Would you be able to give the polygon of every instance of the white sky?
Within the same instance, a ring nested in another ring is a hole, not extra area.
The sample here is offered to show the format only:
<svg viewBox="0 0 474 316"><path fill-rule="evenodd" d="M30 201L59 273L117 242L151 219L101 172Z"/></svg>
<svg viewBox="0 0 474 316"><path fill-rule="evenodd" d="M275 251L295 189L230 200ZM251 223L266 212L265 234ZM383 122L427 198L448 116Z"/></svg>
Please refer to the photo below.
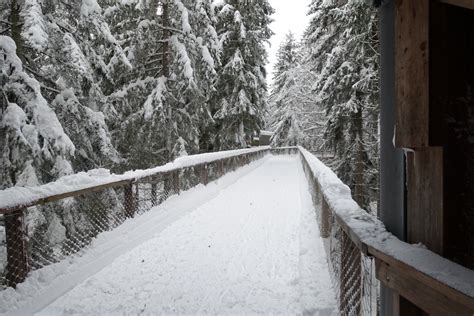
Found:
<svg viewBox="0 0 474 316"><path fill-rule="evenodd" d="M307 16L308 8L311 0L269 0L270 3L276 11L272 17L275 21L270 26L275 34L270 40L271 46L269 49L269 63L267 66L267 75L268 81L270 84L272 80L273 66L276 61L276 53L280 44L284 39L286 34L290 31L294 33L296 38L300 39L309 22L309 17Z"/></svg>

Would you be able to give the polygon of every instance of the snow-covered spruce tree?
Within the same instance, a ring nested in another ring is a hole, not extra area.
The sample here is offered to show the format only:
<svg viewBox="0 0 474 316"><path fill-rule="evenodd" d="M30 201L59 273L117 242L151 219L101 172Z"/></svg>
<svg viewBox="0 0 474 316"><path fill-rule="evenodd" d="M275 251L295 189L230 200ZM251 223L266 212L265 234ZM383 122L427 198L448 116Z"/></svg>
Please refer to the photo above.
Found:
<svg viewBox="0 0 474 316"><path fill-rule="evenodd" d="M327 123L324 135L326 147L335 153L337 161L336 170L341 179L352 188L355 200L364 207L369 207L371 202L377 201L377 193L372 188L377 188L378 178L378 102L377 79L378 66L376 28L376 12L361 1L353 0L338 1L313 0L310 13L314 14L305 35L305 41L308 51L308 67L318 76L313 91L318 95L325 112Z"/></svg>
<svg viewBox="0 0 474 316"><path fill-rule="evenodd" d="M73 170L68 159L73 156L75 148L70 139L66 134L50 104L42 92L42 83L26 72L34 72L28 64L32 62L30 57L35 57L47 48L48 40L40 5L35 1L28 0L21 3L14 0L1 3L2 11L0 18L7 27L2 33L11 36L1 36L0 44L1 94L1 111L0 116L2 157L1 168L2 180L1 187L4 188L15 185L35 184L47 182ZM26 178L31 180L24 183Z"/></svg>
<svg viewBox="0 0 474 316"><path fill-rule="evenodd" d="M109 101L116 109L120 109L119 117L123 123L115 131L118 137L119 150L126 156L128 168L147 167L166 162L178 156L197 152L199 148L200 125L210 120L208 105L209 95L216 77L215 67L218 63L218 41L214 26L210 0L197 1L166 0L168 1L129 3L119 6L117 10L125 10L134 15L138 24L138 32L130 35L129 46L125 48L135 69L129 75L133 78L108 97Z"/></svg>
<svg viewBox="0 0 474 316"><path fill-rule="evenodd" d="M118 160L118 154L112 145L108 129L100 112L103 103L101 82L103 76L96 76L100 71L99 63L91 63L96 60L98 54L93 51L107 50L106 40L98 41L95 46L86 40L89 36L102 39L108 36L97 35L105 32L107 28L103 23L98 27L94 27L97 23L90 21L86 21L81 12L89 12L83 7L94 6L95 1L48 1L26 0L24 1L11 1L8 10L2 11L4 21L10 21L11 29L6 31L13 38L18 48L17 53L23 64L25 71L39 82L42 94L49 104L54 110L65 132L73 142L77 150L75 156L70 158L74 171L86 170L100 166L112 167ZM82 36L80 30L82 25L88 25L89 30L82 33L88 36ZM114 56L103 59L102 65L108 60L113 60Z"/></svg>
<svg viewBox="0 0 474 316"><path fill-rule="evenodd" d="M221 64L218 73L217 91L213 97L213 106L212 111L216 124L213 141L215 149L224 149L240 147L245 147L253 133L263 127L263 121L266 105L267 91L265 65L267 61L267 53L265 49L265 45L273 33L269 27L271 20L270 16L274 11L267 0L224 0L216 8L218 15L218 32L222 46Z"/></svg>
<svg viewBox="0 0 474 316"><path fill-rule="evenodd" d="M311 86L314 79L315 75L308 70L305 63L300 62L305 54L304 47L299 44L294 37L294 35L290 32L281 44L277 53L277 62L274 67L273 81L269 98L269 107L268 116L266 124L274 133L272 140L272 144L276 146L288 146L301 145L313 151L320 151L322 146L322 128L324 125L324 117L318 101L316 97L311 91Z"/></svg>
<svg viewBox="0 0 474 316"><path fill-rule="evenodd" d="M1 168L3 188L15 185L36 185L54 180L64 175L101 166L111 167L118 161L118 153L113 147L103 115L100 111L103 78L96 60L114 60L111 54L97 54L97 52L107 52L105 41L93 43L85 39L89 36L96 38L108 30L103 21L86 20L81 12L88 12L84 7L96 7L94 1L48 1L26 0L22 1L9 1L7 7L3 7L1 19L9 26L3 33L11 36L3 38L3 53L10 56L16 53L19 64L12 63L15 57L1 58L6 61L2 66L2 112L0 117L2 155ZM28 234L41 245L50 245L51 249L60 249L63 241L80 227L88 227L87 210L77 208L72 201L64 201L70 204L66 207L51 205L40 207L28 213ZM86 24L89 31L83 31L83 37L80 30ZM69 144L67 152L60 143ZM8 44L8 37L15 45ZM112 49L118 55L118 47ZM31 255L37 255L35 249Z"/></svg>
<svg viewBox="0 0 474 316"><path fill-rule="evenodd" d="M2 152L0 163L1 189L13 186L32 186L51 181L58 177L72 172L72 167L68 158L73 156L75 148L69 137L65 133L56 115L41 92L40 83L25 72L21 61L16 54L17 49L12 37L0 36L0 81L1 85L0 142ZM38 227L42 225L48 230L55 230L59 217L53 212L35 212L36 208L28 213L27 223L30 236L34 235Z"/></svg>
<svg viewBox="0 0 474 316"><path fill-rule="evenodd" d="M74 154L75 148L69 137L65 133L56 115L41 92L40 83L25 72L21 61L16 52L16 45L12 38L7 36L0 36L0 81L2 85L1 107L0 144L2 149L1 164L1 187L4 188L15 185L34 185L50 181L57 177L73 171L68 159Z"/></svg>

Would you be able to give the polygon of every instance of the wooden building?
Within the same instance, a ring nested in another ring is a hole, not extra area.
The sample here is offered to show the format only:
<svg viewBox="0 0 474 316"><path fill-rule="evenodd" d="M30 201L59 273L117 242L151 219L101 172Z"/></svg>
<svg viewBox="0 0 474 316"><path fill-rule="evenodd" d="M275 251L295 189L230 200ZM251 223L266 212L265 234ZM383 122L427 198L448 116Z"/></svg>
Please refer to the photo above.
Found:
<svg viewBox="0 0 474 316"><path fill-rule="evenodd" d="M269 146L271 143L271 139L274 133L269 131L262 130L260 131L259 140L259 145L262 146Z"/></svg>
<svg viewBox="0 0 474 316"><path fill-rule="evenodd" d="M409 243L421 243L434 252L469 269L474 269L474 0L383 0L376 3L380 11L381 73L381 201L380 216L390 231ZM427 314L412 304L410 298L400 297L395 289L382 288L382 315L423 315Z"/></svg>

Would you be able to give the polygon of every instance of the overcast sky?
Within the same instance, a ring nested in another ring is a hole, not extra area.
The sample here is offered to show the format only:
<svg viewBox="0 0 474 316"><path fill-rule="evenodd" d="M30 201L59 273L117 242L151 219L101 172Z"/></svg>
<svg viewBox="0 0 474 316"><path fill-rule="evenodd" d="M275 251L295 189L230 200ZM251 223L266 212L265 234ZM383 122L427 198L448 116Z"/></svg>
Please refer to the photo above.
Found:
<svg viewBox="0 0 474 316"><path fill-rule="evenodd" d="M290 31L294 33L297 39L301 39L300 38L309 22L309 17L307 16L308 6L311 0L269 0L270 3L276 11L272 17L275 21L271 24L271 28L275 34L271 39L271 46L269 49L269 64L267 65L268 81L271 83L273 66L276 61L276 53L280 44L284 39L286 34Z"/></svg>

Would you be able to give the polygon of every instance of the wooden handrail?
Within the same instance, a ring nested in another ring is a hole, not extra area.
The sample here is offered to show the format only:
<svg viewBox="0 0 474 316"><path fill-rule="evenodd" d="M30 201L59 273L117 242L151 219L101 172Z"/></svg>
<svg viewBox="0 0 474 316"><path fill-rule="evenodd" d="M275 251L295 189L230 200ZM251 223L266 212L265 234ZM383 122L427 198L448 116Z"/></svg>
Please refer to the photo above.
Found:
<svg viewBox="0 0 474 316"><path fill-rule="evenodd" d="M428 313L435 315L474 315L474 271L440 256L430 250L403 242L387 231L383 223L374 216L359 208L350 210L334 207L335 203L334 198L328 194L311 164L309 157L315 157L300 146L299 151L303 160L309 167L310 176L317 182L321 192L317 193L322 195L337 223L363 255L375 258L377 278L384 284L398 293ZM340 188L344 189L344 184L338 179ZM376 236L371 236L370 231L376 232ZM331 183L332 186L337 186L338 183ZM351 208L356 203L352 201Z"/></svg>
<svg viewBox="0 0 474 316"><path fill-rule="evenodd" d="M102 216L107 216L109 211L117 211L121 214L113 220L115 225L121 225L126 219L134 217L139 212L146 212L166 200L169 196L178 194L182 191L199 184L207 184L209 180L209 173L212 168L214 181L223 175L262 157L271 151L269 146L254 148L203 154L178 158L172 163L146 170L131 171L121 175L110 175L108 170L95 171L88 173L81 173L62 178L57 181L38 187L14 187L0 192L0 214L4 215L7 259L6 273L2 285L15 287L26 279L32 267L31 262L30 243L24 223L27 213L32 210L27 207L40 205L62 200L68 198L79 198L78 202L89 199L95 199L95 205L87 206L87 212L95 210L97 205ZM101 206L98 196L86 194L98 191L103 192L114 189L113 195L118 204L109 206ZM107 230L109 226L105 224L94 228L92 233L87 235L86 244L98 234ZM78 251L76 243L71 252ZM148 190L148 196L144 199L139 198L144 196ZM59 207L68 207L66 204Z"/></svg>
<svg viewBox="0 0 474 316"><path fill-rule="evenodd" d="M92 192L103 190L109 188L114 188L122 186L128 183L133 183L139 180L171 173L186 168L201 168L208 164L214 163L218 163L225 160L251 153L270 151L270 147L262 147L243 150L228 151L224 158L216 153L203 154L210 156L204 163L200 161L196 163L191 162L175 166L171 166L165 165L146 170L141 170L134 172L130 172L120 175L111 175L112 180L105 183L85 185L79 189L69 190L65 190L51 194L45 194L39 197L35 191L45 188L51 184L47 184L37 187L15 187L0 191L0 215L8 214L25 208L52 202L60 200L65 198L77 196ZM1 201L1 194L14 194L18 190L22 190L23 195L30 195L31 198L23 196L22 198L27 201L22 203L10 204ZM188 156L188 158L203 156L201 153L200 155ZM214 159L211 155L216 154Z"/></svg>

